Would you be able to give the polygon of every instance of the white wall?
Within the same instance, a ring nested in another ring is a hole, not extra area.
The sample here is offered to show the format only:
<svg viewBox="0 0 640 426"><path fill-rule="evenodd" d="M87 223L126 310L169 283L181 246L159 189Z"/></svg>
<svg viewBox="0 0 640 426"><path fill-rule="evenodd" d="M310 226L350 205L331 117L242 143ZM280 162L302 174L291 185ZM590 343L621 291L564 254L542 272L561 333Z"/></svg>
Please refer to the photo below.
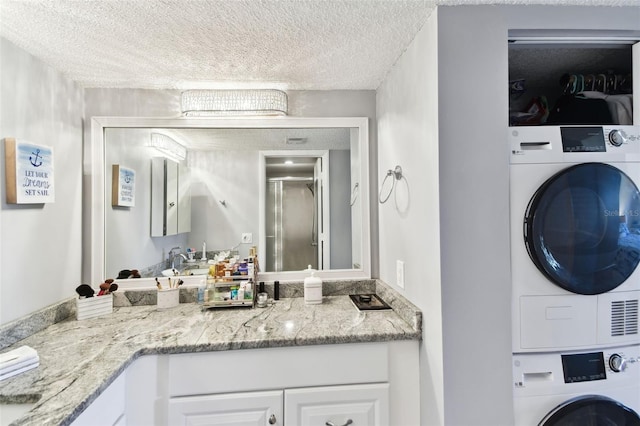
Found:
<svg viewBox="0 0 640 426"><path fill-rule="evenodd" d="M511 381L511 316L509 231L508 152L506 144L508 113L507 33L509 29L640 29L640 8L607 8L540 6L461 6L439 7L391 71L379 89L377 99L379 155L379 176L397 163L402 166L410 187L409 206L406 212L388 203L380 207L380 277L391 284L395 283L395 261L400 258L406 262L406 295L424 311L423 342L421 349L421 425L513 425Z"/></svg>
<svg viewBox="0 0 640 426"><path fill-rule="evenodd" d="M330 210L330 264L332 269L350 269L353 267L352 258L352 220L346 220L351 218L353 209L350 205L351 188L346 184L351 182L350 163L350 151L344 150L331 150L329 162Z"/></svg>
<svg viewBox="0 0 640 426"><path fill-rule="evenodd" d="M492 7L460 8L443 7L438 10L439 126L441 249L445 423L452 425L502 425L513 424L511 380L511 313L509 227L509 197L508 149L506 141L508 105L507 31L503 19Z"/></svg>
<svg viewBox="0 0 640 426"><path fill-rule="evenodd" d="M420 346L421 406L421 425L444 425L442 318L440 276L440 238L438 119L437 14L434 12L377 91L378 143L378 191L382 185L386 171L398 165L402 167L404 179L397 182L396 188L386 203L379 205L380 258L380 278L391 285L396 285L396 260L405 261L405 293L423 312L423 341ZM384 184L384 199L390 186L391 175ZM378 200L378 193L373 200Z"/></svg>
<svg viewBox="0 0 640 426"><path fill-rule="evenodd" d="M59 73L5 39L0 37L0 138L12 137L50 146L54 148L54 169L55 203L29 205L10 205L6 204L4 160L0 161L0 197L2 201L0 216L0 324L6 323L75 294L75 289L79 284L82 253L81 246L82 123L83 101L83 90ZM1 149L4 158L4 144Z"/></svg>
<svg viewBox="0 0 640 426"><path fill-rule="evenodd" d="M202 251L203 235L207 244L207 250L223 250L237 247L241 257L247 257L250 246L258 244L259 226L259 182L260 176L258 151L242 150L219 150L200 152L188 158L188 163L192 173L192 230L189 237L190 246ZM241 241L241 234L246 232L253 234L253 243L239 245ZM225 200L225 205L220 204Z"/></svg>
<svg viewBox="0 0 640 426"><path fill-rule="evenodd" d="M85 121L90 124L91 117L100 116L176 117L180 115L180 91L174 90L116 89L93 89L89 88L85 91ZM376 136L375 119L375 91L288 91L289 109L289 116L324 117L334 116L359 117L369 117L370 149L370 169L375 169L376 150L375 145ZM372 273L377 277L377 213L376 206L372 205L371 216ZM87 201L83 209L83 227L84 233L83 246L89 248L91 223L89 214L91 206L86 192ZM240 214L248 223L253 219L249 211L227 211L220 213L231 217L232 214ZM88 280L90 272L89 259L83 259L83 277ZM193 209L203 208L196 189ZM258 235L256 218L254 230L248 224L242 232L251 232ZM232 241L237 240L235 235L224 235L225 241L231 247ZM371 175L372 199L375 191L375 172L371 171ZM85 174L84 179L85 188L90 188L91 176ZM189 243L201 251L202 241ZM90 139L90 125L85 128L84 137ZM192 224L192 235L196 234L199 224ZM225 199L232 196L226 194Z"/></svg>

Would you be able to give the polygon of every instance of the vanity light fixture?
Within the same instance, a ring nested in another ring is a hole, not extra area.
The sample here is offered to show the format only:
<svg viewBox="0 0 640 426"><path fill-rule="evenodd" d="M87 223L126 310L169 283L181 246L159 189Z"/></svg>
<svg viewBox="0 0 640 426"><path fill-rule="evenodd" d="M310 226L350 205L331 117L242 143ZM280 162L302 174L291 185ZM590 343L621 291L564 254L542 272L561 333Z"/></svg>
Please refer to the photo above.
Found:
<svg viewBox="0 0 640 426"><path fill-rule="evenodd" d="M148 146L153 147L162 153L166 157L177 162L185 160L187 151L185 147L168 136L160 133L151 133L151 138Z"/></svg>
<svg viewBox="0 0 640 426"><path fill-rule="evenodd" d="M269 116L280 115L287 115L287 96L285 92L273 89L248 89L244 90L190 90L182 92L181 99L181 108L183 116L234 116L265 115Z"/></svg>

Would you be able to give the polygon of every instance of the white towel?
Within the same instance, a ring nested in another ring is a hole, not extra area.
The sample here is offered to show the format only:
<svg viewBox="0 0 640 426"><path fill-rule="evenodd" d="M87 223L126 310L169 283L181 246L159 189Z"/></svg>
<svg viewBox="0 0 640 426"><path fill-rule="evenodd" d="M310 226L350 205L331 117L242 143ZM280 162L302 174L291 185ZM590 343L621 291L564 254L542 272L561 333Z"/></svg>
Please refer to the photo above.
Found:
<svg viewBox="0 0 640 426"><path fill-rule="evenodd" d="M0 375L13 370L14 370L14 366L18 364L26 365L29 361L33 362L39 362L39 358L36 350L28 346L22 346L13 350L0 354Z"/></svg>
<svg viewBox="0 0 640 426"><path fill-rule="evenodd" d="M6 375L7 374L16 370L18 370L31 365L34 364L39 364L39 356L34 357L36 358L31 358L31 357L21 362L14 364L10 365L10 366L0 369L0 376Z"/></svg>
<svg viewBox="0 0 640 426"><path fill-rule="evenodd" d="M39 366L39 362L37 361L30 363L30 364L12 371L5 373L0 374L0 381L14 376L27 371L35 368Z"/></svg>

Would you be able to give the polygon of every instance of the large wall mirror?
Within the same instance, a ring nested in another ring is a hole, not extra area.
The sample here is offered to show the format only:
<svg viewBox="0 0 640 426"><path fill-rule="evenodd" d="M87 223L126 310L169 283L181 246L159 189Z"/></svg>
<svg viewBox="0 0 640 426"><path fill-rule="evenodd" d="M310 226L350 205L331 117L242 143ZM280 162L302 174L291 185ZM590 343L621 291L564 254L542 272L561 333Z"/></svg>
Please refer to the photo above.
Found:
<svg viewBox="0 0 640 426"><path fill-rule="evenodd" d="M368 124L366 118L128 118L98 117L92 119L92 141L89 149L91 178L91 278L94 283L109 278L116 278L121 270L138 269L150 281L168 266L205 269L202 252L208 260L220 252L230 251L243 258L256 249L260 267L260 280L300 280L308 274L303 271L310 265L326 279L370 278L370 260L368 180ZM123 169L136 179L133 189L124 185L129 197L123 205L115 202L122 183L116 174Z"/></svg>

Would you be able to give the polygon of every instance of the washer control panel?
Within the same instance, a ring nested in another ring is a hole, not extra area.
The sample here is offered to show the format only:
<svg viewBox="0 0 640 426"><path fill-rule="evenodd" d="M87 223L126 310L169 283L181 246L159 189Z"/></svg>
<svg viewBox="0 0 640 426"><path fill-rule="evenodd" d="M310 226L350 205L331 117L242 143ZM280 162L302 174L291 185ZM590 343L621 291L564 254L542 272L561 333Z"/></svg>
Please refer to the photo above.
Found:
<svg viewBox="0 0 640 426"><path fill-rule="evenodd" d="M605 127L599 126L595 127L570 126L568 127L560 127L560 130L563 152L568 153L576 153L591 152L606 153L613 149L620 148L627 144L637 144L640 140L640 129L632 127Z"/></svg>
<svg viewBox="0 0 640 426"><path fill-rule="evenodd" d="M557 163L634 161L640 161L640 126L610 125L603 126L533 126L513 127L509 128L509 136L510 160L511 164L534 163Z"/></svg>
<svg viewBox="0 0 640 426"><path fill-rule="evenodd" d="M640 373L640 344L612 347L602 350L592 350L537 353L522 353L513 355L513 370L514 388L519 396L532 395L539 395L543 392L564 392L565 387L577 388L585 392L597 391L604 389L616 389L622 386L637 386Z"/></svg>

